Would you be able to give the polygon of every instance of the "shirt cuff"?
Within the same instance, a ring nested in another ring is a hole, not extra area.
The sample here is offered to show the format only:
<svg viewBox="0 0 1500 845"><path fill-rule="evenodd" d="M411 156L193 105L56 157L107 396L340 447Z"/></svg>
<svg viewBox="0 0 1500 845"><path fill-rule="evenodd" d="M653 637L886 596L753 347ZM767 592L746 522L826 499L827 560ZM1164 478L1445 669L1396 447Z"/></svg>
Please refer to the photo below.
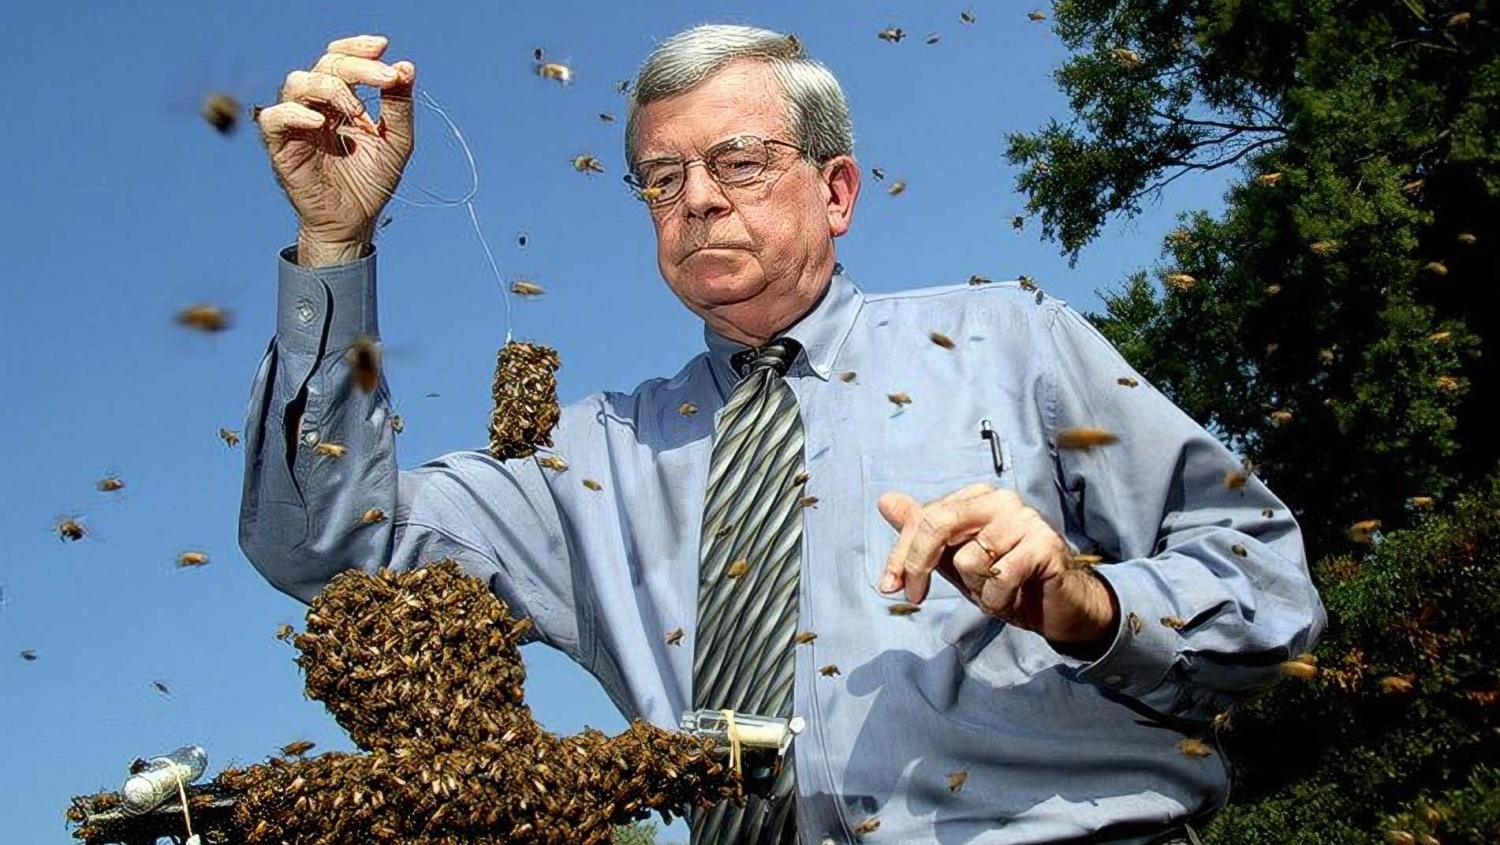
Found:
<svg viewBox="0 0 1500 845"><path fill-rule="evenodd" d="M1117 598L1120 616L1113 641L1103 655L1079 668L1077 676L1081 681L1098 685L1151 704L1146 698L1160 688L1177 662L1181 639L1176 629L1161 621L1176 614L1175 609L1164 601L1161 588L1148 568L1120 563L1095 567L1094 572L1105 581ZM1162 702L1164 712L1170 711L1175 692Z"/></svg>
<svg viewBox="0 0 1500 845"><path fill-rule="evenodd" d="M376 286L376 251L372 244L365 256L343 264L313 268L300 266L296 262L297 248L294 244L280 251L278 295L277 342L290 353L316 356L322 350L324 354L348 347L360 336L378 337Z"/></svg>

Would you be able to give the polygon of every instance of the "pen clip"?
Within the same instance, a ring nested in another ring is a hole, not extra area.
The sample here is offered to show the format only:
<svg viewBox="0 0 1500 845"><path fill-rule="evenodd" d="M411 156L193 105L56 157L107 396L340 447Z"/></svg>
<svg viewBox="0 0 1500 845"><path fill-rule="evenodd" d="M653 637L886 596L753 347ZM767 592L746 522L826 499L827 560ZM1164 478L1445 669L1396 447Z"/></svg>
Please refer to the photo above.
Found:
<svg viewBox="0 0 1500 845"><path fill-rule="evenodd" d="M987 418L981 421L981 437L989 441L994 469L997 475L1003 474L1004 464L1000 443L996 432Z"/></svg>

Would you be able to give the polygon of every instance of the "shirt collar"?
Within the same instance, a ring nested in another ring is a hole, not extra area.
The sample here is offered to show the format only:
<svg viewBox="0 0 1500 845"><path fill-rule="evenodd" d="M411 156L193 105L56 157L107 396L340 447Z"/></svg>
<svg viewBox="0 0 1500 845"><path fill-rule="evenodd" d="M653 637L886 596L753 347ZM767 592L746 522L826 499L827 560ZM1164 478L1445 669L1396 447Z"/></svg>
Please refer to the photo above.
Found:
<svg viewBox="0 0 1500 845"><path fill-rule="evenodd" d="M821 297L809 311L779 335L790 337L802 345L804 354L788 375L794 375L804 368L825 381L831 378L833 366L863 303L863 294L840 267L836 265L835 272ZM733 386L738 379L729 361L730 355L750 347L725 338L705 324L704 334L713 370L720 384Z"/></svg>

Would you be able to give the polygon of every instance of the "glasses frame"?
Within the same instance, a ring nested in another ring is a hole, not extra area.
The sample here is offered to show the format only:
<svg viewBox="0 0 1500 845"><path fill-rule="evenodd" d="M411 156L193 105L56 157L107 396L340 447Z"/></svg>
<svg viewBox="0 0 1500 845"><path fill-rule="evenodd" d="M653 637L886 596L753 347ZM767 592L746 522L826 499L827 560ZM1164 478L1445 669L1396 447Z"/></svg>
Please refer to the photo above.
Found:
<svg viewBox="0 0 1500 845"><path fill-rule="evenodd" d="M639 162L632 166L632 172L622 177L633 196L653 209L665 208L675 203L682 195L686 185L688 168L694 164L702 164L713 182L722 188L747 186L755 183L765 176L771 165L769 147L780 146L794 150L811 162L809 150L795 143L775 138L764 138L751 134L740 134L716 143L706 150L702 156L684 159L676 156L654 158ZM746 139L753 139L767 148L766 163L756 174L739 180L723 181L708 165L708 161L721 152ZM680 164L683 179L677 191L669 198L650 200L643 194L648 187L642 184L636 175L643 167L660 164Z"/></svg>

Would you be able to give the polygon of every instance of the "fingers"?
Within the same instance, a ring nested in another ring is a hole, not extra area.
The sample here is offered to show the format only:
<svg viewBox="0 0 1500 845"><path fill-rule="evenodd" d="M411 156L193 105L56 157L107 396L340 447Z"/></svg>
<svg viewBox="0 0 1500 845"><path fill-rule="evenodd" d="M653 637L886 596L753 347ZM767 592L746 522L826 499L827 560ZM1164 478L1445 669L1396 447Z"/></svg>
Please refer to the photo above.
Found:
<svg viewBox="0 0 1500 845"><path fill-rule="evenodd" d="M376 60L338 53L327 53L319 59L312 69L316 73L327 74L338 78L351 85L368 85L378 87L383 87L394 84L399 81L399 75L392 66Z"/></svg>
<svg viewBox="0 0 1500 845"><path fill-rule="evenodd" d="M1048 551L1045 543L1027 540L1001 556L989 570L992 574L983 586L980 603L987 611L1003 618L1008 618L1018 604L1018 595L1022 588L1043 565Z"/></svg>
<svg viewBox="0 0 1500 845"><path fill-rule="evenodd" d="M327 120L326 115L295 102L284 102L262 109L257 118L257 123L268 146L273 153L279 150L284 141L284 137L289 131L298 130L308 131L322 128Z"/></svg>
<svg viewBox="0 0 1500 845"><path fill-rule="evenodd" d="M986 504L988 495L995 489L991 485L978 484L966 487L915 511L906 506L900 536L887 561L881 585L888 592L905 583L907 600L918 604L926 597L930 583L930 574L949 545L955 545L958 536L976 530L988 521L994 504Z"/></svg>
<svg viewBox="0 0 1500 845"><path fill-rule="evenodd" d="M334 40L327 45L326 52L332 54L341 54L370 59L379 59L385 51L389 43L388 38L378 35L360 35Z"/></svg>
<svg viewBox="0 0 1500 845"><path fill-rule="evenodd" d="M369 118L363 103L346 83L335 77L321 73L301 71L292 71L287 77L282 90L282 100L308 105L320 105L335 110L367 129L372 131L376 128Z"/></svg>
<svg viewBox="0 0 1500 845"><path fill-rule="evenodd" d="M397 82L382 88L380 105L381 123L389 139L404 155L410 153L414 137L414 108L413 97L416 68L410 61L400 61L391 66L398 74Z"/></svg>

